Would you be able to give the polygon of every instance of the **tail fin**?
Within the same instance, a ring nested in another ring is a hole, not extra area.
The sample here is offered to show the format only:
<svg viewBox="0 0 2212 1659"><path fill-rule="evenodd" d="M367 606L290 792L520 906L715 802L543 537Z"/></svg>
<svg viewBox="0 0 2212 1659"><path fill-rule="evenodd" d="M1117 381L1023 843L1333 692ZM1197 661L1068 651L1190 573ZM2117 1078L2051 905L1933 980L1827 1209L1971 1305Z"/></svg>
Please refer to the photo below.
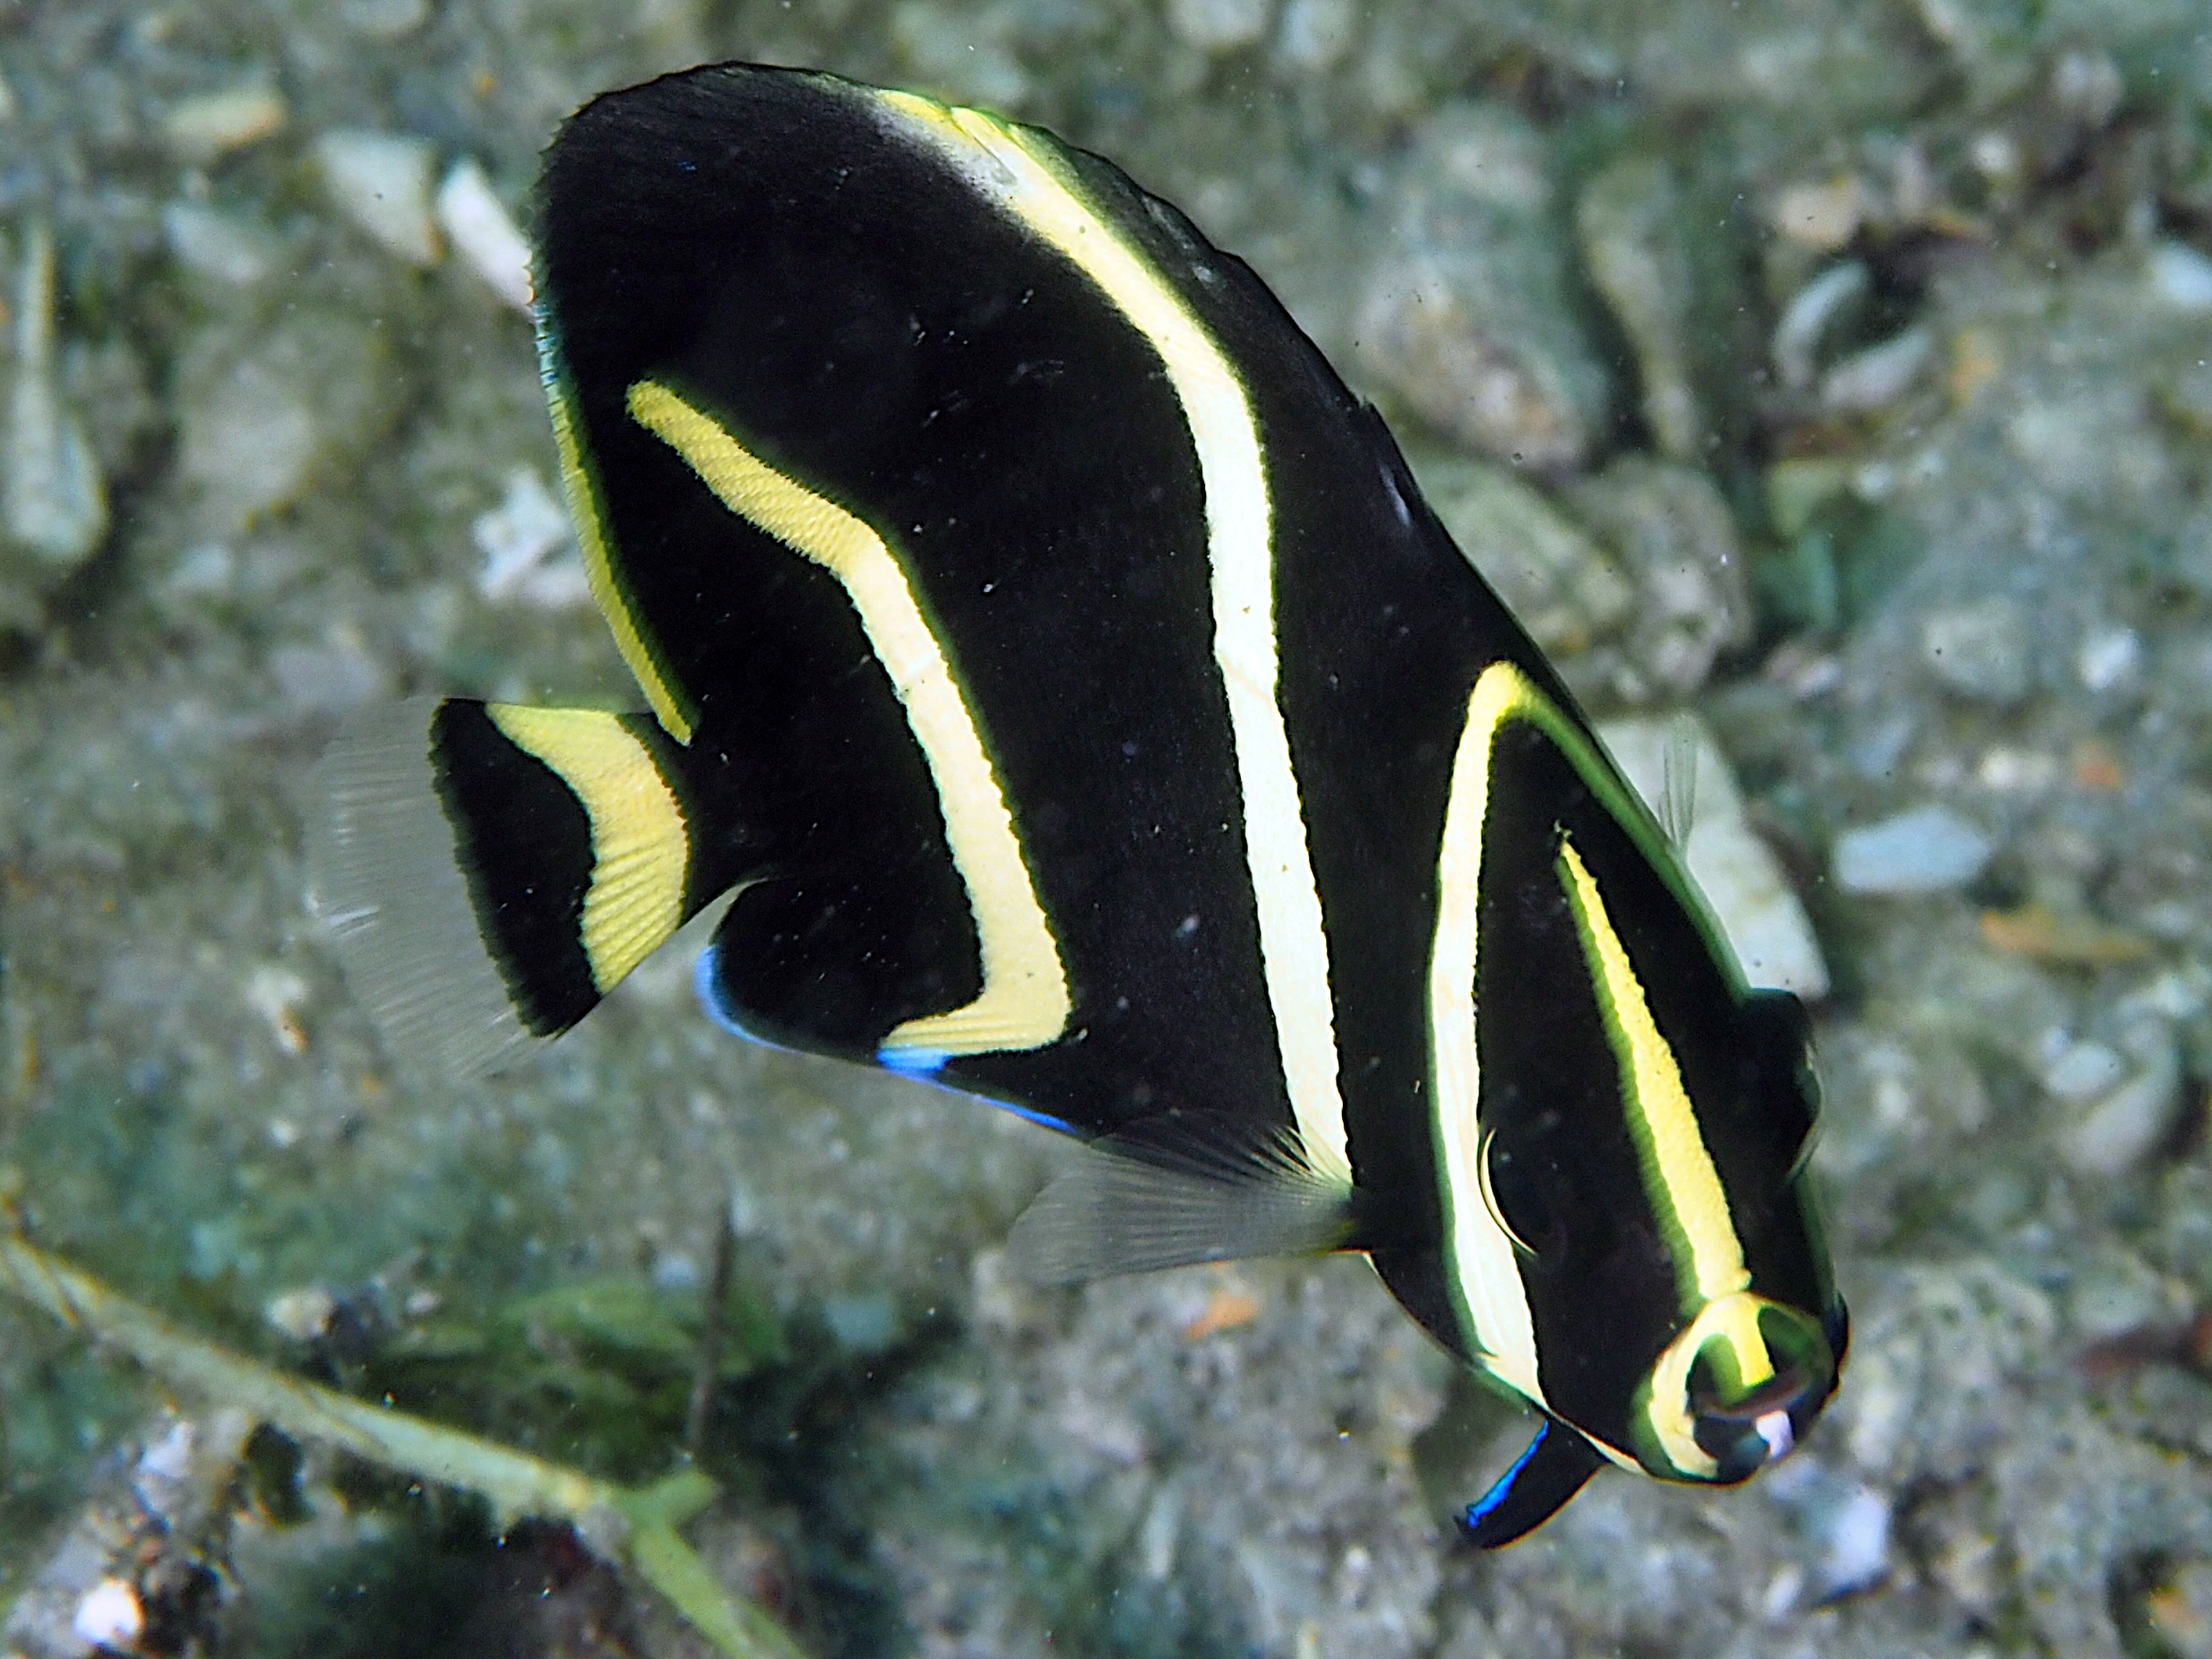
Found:
<svg viewBox="0 0 2212 1659"><path fill-rule="evenodd" d="M679 747L648 717L445 700L412 701L377 710L350 725L313 769L306 847L316 907L333 930L351 985L379 1022L388 1051L413 1069L447 1079L467 1078L512 1062L533 1042L566 1030L705 903Z"/></svg>

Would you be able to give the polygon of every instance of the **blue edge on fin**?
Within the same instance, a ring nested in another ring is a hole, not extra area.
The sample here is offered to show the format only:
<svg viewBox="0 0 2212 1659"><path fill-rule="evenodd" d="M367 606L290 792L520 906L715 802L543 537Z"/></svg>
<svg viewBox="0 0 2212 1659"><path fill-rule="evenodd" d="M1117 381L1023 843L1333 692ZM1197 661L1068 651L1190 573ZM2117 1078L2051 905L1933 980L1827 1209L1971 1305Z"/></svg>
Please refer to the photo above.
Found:
<svg viewBox="0 0 2212 1659"><path fill-rule="evenodd" d="M1080 1135L1073 1125L1041 1111L1007 1100L977 1095L958 1086L936 1081L936 1075L950 1057L939 1050L878 1050L874 1062L897 1074L932 1083L951 1092L982 1100L1034 1123L1063 1134ZM723 997L718 984L719 944L710 944L697 956L693 970L693 986L697 999L711 1020L726 1031L747 1042L788 1052L803 1052L750 1029Z"/></svg>
<svg viewBox="0 0 2212 1659"><path fill-rule="evenodd" d="M1481 1549L1493 1549L1513 1542L1549 1518L1569 1501L1605 1461L1583 1437L1547 1419L1527 1448L1492 1488L1467 1509L1460 1525L1468 1541Z"/></svg>

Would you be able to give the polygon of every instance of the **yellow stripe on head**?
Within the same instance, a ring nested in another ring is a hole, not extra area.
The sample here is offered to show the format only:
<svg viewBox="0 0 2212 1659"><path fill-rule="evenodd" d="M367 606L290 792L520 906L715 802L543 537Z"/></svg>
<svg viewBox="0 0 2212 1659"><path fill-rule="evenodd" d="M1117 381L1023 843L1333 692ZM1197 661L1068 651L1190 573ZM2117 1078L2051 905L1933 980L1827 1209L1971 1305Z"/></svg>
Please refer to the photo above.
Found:
<svg viewBox="0 0 2212 1659"><path fill-rule="evenodd" d="M668 444L730 511L830 572L844 587L910 724L936 787L951 858L968 890L977 937L984 987L977 998L962 1008L907 1020L882 1039L886 1052L956 1055L1038 1048L1060 1037L1072 1007L1064 967L978 728L903 570L878 531L840 506L779 471L744 447L722 424L665 385L649 379L631 386L627 401L633 418Z"/></svg>
<svg viewBox="0 0 2212 1659"><path fill-rule="evenodd" d="M1189 426L1197 456L1206 518L1215 631L1213 653L1225 686L1242 796L1247 862L1257 913L1263 974L1277 1030L1279 1062L1305 1154L1317 1171L1350 1182L1323 917L1278 689L1271 505L1255 416L1243 384L1208 331L1147 255L1096 210L1046 139L985 114L896 92L877 94L881 106L940 150L977 190L1080 271L1158 353Z"/></svg>
<svg viewBox="0 0 2212 1659"><path fill-rule="evenodd" d="M1479 906L1495 745L1507 726L1525 721L1554 744L1606 812L1633 837L1652 842L1663 859L1664 847L1641 803L1620 782L1590 737L1513 662L1501 658L1485 667L1470 692L1461 738L1455 754L1439 855L1436 916L1429 987L1436 1140L1442 1165L1454 1282L1466 1316L1492 1370L1527 1397L1541 1403L1533 1319L1511 1240L1477 1197L1483 1188L1480 1065L1475 996L1479 967ZM1669 864L1655 865L1691 916L1716 937L1694 893ZM1733 955L1717 950L1724 972L1735 973Z"/></svg>
<svg viewBox="0 0 2212 1659"><path fill-rule="evenodd" d="M1723 1185L1705 1143L1671 1046L1659 1031L1643 987L1594 879L1571 840L1562 840L1558 864L1607 1034L1617 1058L1626 1122L1655 1211L1671 1235L1683 1310L1688 1312L1745 1289L1751 1279Z"/></svg>
<svg viewBox="0 0 2212 1659"><path fill-rule="evenodd" d="M683 921L691 847L683 810L649 750L612 713L491 704L485 712L507 740L547 765L578 797L590 821L593 861L582 909L581 941L595 984L604 993L671 936Z"/></svg>

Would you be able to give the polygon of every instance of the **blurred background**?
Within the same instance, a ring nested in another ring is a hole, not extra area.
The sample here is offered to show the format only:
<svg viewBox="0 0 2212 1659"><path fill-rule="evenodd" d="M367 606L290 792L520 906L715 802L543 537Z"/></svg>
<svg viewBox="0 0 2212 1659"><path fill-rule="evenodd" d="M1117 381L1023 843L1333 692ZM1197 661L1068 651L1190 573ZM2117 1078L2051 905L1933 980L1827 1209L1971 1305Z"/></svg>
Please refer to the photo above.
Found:
<svg viewBox="0 0 2212 1659"><path fill-rule="evenodd" d="M736 1240L719 1382L698 1459L724 1493L692 1534L722 1578L776 1610L811 1653L1579 1658L1608 1654L2212 1656L2212 37L2197 0L424 0L0 1L0 1189L30 1235L231 1347L624 1480L675 1463L719 1229ZM1819 1167L1855 1333L1841 1397L1791 1464L1735 1492L1605 1477L1528 1543L1472 1559L1447 1522L1517 1451L1529 1426L1457 1377L1357 1261L1239 1264L1040 1293L1009 1274L999 1241L1061 1152L1041 1130L924 1086L741 1045L696 1010L681 942L542 1062L466 1090L404 1082L349 996L303 896L297 804L306 769L349 709L409 692L635 704L564 524L515 237L546 139L593 91L727 56L817 66L999 109L1109 155L1261 271L1354 385L1388 411L1441 515L1647 778L1678 710L1703 733L1695 863L1754 973L1813 997L1829 1101ZM698 1639L555 1528L495 1539L479 1507L231 1423L189 1614L140 1633L142 1650L240 1655L685 1653ZM134 1471L175 1427L158 1384L0 1295L0 1610L147 1494ZM23 1599L0 1652L86 1652L98 1630Z"/></svg>

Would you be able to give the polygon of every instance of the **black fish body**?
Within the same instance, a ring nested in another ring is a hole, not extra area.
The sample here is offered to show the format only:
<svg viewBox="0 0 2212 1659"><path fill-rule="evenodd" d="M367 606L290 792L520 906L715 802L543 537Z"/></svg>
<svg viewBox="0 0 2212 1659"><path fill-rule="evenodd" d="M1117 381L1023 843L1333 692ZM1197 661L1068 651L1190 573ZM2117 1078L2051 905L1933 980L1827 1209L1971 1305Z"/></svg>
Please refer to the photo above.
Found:
<svg viewBox="0 0 2212 1659"><path fill-rule="evenodd" d="M1024 1258L1065 1276L1251 1253L1356 1248L1440 1342L1547 1415L1545 1433L1467 1522L1478 1541L1502 1542L1544 1518L1606 1458L1673 1479L1735 1481L1788 1450L1834 1388L1843 1325L1802 1170L1815 1110L1803 1012L1784 993L1751 992L1665 838L1611 764L1551 667L1447 537L1390 438L1252 272L1106 161L994 117L797 72L727 64L598 99L553 143L540 189L536 273L545 381L594 593L652 709L634 717L451 701L375 716L325 760L314 843L318 895L397 1050L465 1072L566 1028L692 913L736 890L698 976L709 1009L746 1035L940 1078L1098 1148L1023 1220Z"/></svg>

